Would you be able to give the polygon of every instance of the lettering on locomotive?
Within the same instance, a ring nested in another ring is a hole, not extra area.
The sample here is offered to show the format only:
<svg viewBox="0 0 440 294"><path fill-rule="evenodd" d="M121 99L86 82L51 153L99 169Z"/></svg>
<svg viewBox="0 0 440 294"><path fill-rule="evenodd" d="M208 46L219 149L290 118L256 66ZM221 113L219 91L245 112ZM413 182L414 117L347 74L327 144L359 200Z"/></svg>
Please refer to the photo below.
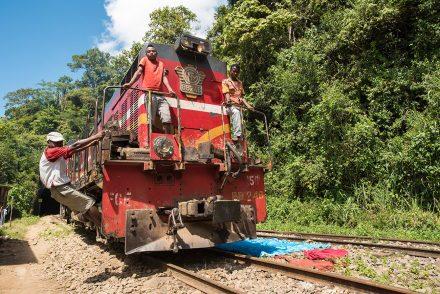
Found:
<svg viewBox="0 0 440 294"><path fill-rule="evenodd" d="M247 176L248 181L251 186L258 185L260 184L260 176L258 175L250 175L252 176Z"/></svg>
<svg viewBox="0 0 440 294"><path fill-rule="evenodd" d="M232 192L232 198L235 199L242 201L248 200L247 201L258 199L261 199L265 197L265 195L264 191L240 191L238 192Z"/></svg>

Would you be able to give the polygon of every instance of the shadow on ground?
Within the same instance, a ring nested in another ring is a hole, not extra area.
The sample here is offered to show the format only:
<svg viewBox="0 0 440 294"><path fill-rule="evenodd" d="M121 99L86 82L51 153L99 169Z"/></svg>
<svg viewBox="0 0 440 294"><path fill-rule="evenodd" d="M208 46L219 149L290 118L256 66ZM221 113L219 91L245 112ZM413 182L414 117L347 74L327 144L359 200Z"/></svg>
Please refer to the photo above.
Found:
<svg viewBox="0 0 440 294"><path fill-rule="evenodd" d="M15 239L5 239L0 237L0 266L11 265L16 265L32 263L37 263L38 261L30 247L30 245L27 241Z"/></svg>
<svg viewBox="0 0 440 294"><path fill-rule="evenodd" d="M109 253L122 262L125 265L121 272L105 271L93 276L91 276L84 280L84 283L91 283L102 282L114 277L119 279L133 276L140 277L145 277L167 271L158 264L152 264L149 257L160 259L162 261L174 263L185 268L196 269L196 270L205 269L223 268L229 272L232 261L216 255L208 250L198 249L182 250L177 253L167 252L145 253L139 253L126 256L124 250L124 244L121 242L117 242L105 244L101 242L97 242L93 231L87 230L81 227L77 227L75 231L83 240L86 244L99 246L103 250ZM248 264L235 264L233 270L243 269L249 266Z"/></svg>

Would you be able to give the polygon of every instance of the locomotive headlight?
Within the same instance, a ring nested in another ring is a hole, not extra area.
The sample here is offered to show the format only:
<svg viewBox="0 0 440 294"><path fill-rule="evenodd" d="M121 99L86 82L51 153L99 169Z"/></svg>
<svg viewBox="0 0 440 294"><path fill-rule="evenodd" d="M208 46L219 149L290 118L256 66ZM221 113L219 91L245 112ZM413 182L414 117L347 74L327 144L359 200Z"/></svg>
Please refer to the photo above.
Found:
<svg viewBox="0 0 440 294"><path fill-rule="evenodd" d="M181 51L192 52L198 54L209 55L211 52L211 46L209 42L209 41L187 34L183 34L176 40L175 47L176 51Z"/></svg>
<svg viewBox="0 0 440 294"><path fill-rule="evenodd" d="M166 137L161 136L154 139L154 143L153 144L155 153L160 157L164 159L169 158L173 155L174 151L173 143L170 139Z"/></svg>

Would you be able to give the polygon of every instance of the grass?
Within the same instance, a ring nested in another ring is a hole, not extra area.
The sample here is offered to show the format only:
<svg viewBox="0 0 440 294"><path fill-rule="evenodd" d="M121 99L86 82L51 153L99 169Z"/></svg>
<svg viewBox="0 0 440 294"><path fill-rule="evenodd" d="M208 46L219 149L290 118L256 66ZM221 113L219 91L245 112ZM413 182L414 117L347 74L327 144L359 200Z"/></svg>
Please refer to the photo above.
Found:
<svg viewBox="0 0 440 294"><path fill-rule="evenodd" d="M365 276L371 279L376 279L377 277L376 271L371 267L364 262L361 258L357 258L354 262L355 266L355 269L360 275Z"/></svg>
<svg viewBox="0 0 440 294"><path fill-rule="evenodd" d="M63 223L57 223L56 222L55 227L47 228L44 231L40 232L39 236L47 240L49 239L56 238L60 238L65 237L69 235L74 231L73 226Z"/></svg>
<svg viewBox="0 0 440 294"><path fill-rule="evenodd" d="M295 200L288 200L282 197L268 197L268 218L266 222L258 225L258 229L264 229L286 231L294 231L308 233L321 233L366 236L377 238L394 238L431 241L440 242L440 214L426 211L415 205L404 208L391 207L372 204L367 208L362 207L354 202L349 200L344 203L339 203L329 199L309 200L305 201Z"/></svg>
<svg viewBox="0 0 440 294"><path fill-rule="evenodd" d="M28 227L38 222L40 218L37 216L26 216L21 218L12 220L11 224L10 222L4 224L0 229L0 236L9 236L10 238L23 240L28 229Z"/></svg>

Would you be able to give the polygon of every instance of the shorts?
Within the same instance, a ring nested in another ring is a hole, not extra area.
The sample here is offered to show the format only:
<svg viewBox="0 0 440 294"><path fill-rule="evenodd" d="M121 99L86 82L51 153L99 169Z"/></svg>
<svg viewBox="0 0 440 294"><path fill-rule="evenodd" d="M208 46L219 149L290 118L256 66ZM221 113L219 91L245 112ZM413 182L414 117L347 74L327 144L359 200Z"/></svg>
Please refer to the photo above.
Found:
<svg viewBox="0 0 440 294"><path fill-rule="evenodd" d="M84 213L90 209L95 203L95 199L76 190L69 183L59 186L54 186L50 188L52 198L61 204L66 206L74 212L79 213Z"/></svg>
<svg viewBox="0 0 440 294"><path fill-rule="evenodd" d="M151 109L153 116L152 114L153 119L157 113L159 116L161 122L164 123L171 123L171 120L170 107L165 97L153 94L152 97L152 104Z"/></svg>

